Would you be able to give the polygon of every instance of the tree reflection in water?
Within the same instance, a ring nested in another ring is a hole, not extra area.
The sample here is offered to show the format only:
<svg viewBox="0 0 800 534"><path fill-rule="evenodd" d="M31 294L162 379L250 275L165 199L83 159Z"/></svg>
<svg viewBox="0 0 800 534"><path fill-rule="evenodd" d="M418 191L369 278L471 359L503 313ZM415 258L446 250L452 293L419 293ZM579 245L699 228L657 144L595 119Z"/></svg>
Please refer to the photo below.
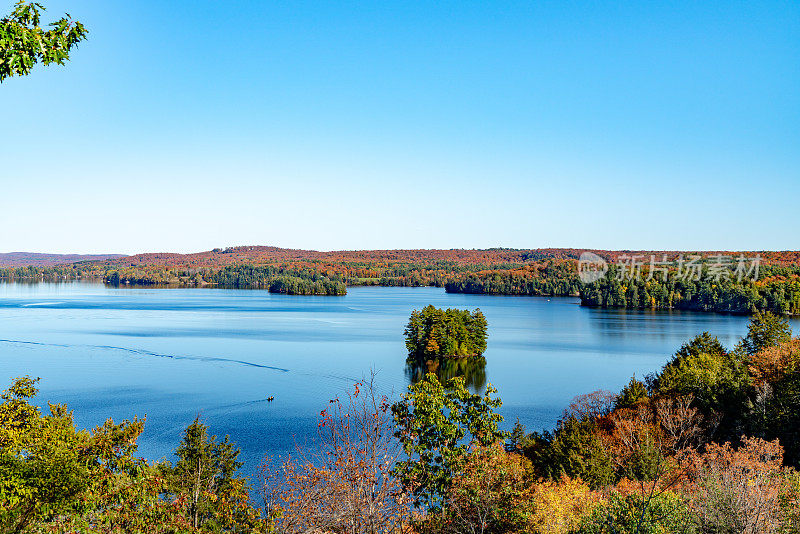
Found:
<svg viewBox="0 0 800 534"><path fill-rule="evenodd" d="M407 361L406 374L411 383L417 383L429 372L435 373L440 382L444 383L449 380L456 377L463 377L466 386L476 392L482 390L486 383L486 359L482 357L444 358L438 361L434 360L420 360L409 357Z"/></svg>

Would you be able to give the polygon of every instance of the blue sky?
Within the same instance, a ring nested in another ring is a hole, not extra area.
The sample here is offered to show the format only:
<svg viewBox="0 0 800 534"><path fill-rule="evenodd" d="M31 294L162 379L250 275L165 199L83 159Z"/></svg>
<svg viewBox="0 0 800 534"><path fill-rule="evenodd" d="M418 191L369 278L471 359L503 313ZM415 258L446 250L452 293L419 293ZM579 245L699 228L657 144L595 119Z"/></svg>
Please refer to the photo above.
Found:
<svg viewBox="0 0 800 534"><path fill-rule="evenodd" d="M329 2L109 1L61 0L46 2L48 19L68 11L91 31L66 67L51 67L0 84L0 192L0 251L95 252L194 251L239 244L263 244L312 249L539 247L682 249L800 249L800 5L796 1L722 2Z"/></svg>

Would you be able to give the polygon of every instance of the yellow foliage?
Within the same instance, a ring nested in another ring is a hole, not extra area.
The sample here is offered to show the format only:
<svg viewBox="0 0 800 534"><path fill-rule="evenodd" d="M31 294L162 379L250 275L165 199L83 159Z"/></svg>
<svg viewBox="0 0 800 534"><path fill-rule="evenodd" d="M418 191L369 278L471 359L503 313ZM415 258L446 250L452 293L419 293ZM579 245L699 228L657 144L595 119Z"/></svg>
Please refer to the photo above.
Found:
<svg viewBox="0 0 800 534"><path fill-rule="evenodd" d="M578 528L584 518L590 514L596 507L605 503L604 499L597 493L590 490L589 486L579 479L573 479L563 476L559 482L544 481L534 485L532 499L535 505L531 520L532 531L538 533L558 534L572 532Z"/></svg>

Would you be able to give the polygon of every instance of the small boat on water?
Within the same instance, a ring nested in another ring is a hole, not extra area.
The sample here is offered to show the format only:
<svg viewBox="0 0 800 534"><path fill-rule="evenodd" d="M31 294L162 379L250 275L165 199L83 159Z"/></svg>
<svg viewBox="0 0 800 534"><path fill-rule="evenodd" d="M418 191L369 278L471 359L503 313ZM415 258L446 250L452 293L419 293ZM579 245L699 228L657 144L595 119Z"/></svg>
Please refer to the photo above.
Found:
<svg viewBox="0 0 800 534"><path fill-rule="evenodd" d="M266 399L268 402L272 402L274 400L274 396L270 396Z"/></svg>

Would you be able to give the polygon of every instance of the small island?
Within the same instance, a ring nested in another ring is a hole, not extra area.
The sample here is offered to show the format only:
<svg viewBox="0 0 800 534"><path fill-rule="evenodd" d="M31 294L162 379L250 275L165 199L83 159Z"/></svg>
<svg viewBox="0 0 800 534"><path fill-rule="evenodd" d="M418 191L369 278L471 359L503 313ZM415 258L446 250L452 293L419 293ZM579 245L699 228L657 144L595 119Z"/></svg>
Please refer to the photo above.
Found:
<svg viewBox="0 0 800 534"><path fill-rule="evenodd" d="M480 357L486 349L487 329L488 323L479 308L473 311L456 309L443 310L430 305L420 311L416 310L412 312L404 333L409 356L409 360L424 361L437 361L449 358L457 358Z"/></svg>

